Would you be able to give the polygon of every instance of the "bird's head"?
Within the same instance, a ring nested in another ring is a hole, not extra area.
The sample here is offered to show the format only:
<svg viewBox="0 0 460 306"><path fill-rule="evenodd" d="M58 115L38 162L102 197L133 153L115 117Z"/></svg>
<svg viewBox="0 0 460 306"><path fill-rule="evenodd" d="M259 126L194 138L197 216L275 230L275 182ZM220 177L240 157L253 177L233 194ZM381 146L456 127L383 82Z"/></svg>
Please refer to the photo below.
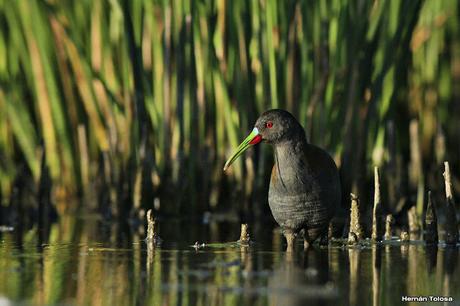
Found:
<svg viewBox="0 0 460 306"><path fill-rule="evenodd" d="M231 157L227 161L224 167L224 171L248 148L253 145L255 145L263 141L273 145L277 145L289 141L301 139L305 139L305 134L303 128L294 117L295 116L284 110L278 109L274 109L265 112L258 118L252 131L243 141L238 147Z"/></svg>

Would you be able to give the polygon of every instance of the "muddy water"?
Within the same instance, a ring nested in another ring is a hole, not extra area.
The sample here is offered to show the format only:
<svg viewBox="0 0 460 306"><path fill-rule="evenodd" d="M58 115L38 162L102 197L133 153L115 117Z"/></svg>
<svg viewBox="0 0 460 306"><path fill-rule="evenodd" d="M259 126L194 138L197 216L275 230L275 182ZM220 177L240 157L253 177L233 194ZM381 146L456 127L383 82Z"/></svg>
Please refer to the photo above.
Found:
<svg viewBox="0 0 460 306"><path fill-rule="evenodd" d="M459 248L427 248L420 241L406 244L396 241L380 246L371 245L349 248L334 245L327 247L316 247L306 252L302 251L300 240L298 250L291 254L284 252L284 241L279 232L266 225L251 226L254 243L250 247L218 246L196 249L191 246L196 242L203 243L234 241L238 239L240 224L229 222L212 222L206 225L201 222L160 221L160 234L164 240L163 245L149 253L143 240L144 234L129 227L122 228L104 221L95 216L87 215L79 217L66 216L45 232L32 229L19 233L14 230L0 233L0 305L230 305L423 305L418 303L401 303L402 296L451 296L455 302L446 305L460 305Z"/></svg>

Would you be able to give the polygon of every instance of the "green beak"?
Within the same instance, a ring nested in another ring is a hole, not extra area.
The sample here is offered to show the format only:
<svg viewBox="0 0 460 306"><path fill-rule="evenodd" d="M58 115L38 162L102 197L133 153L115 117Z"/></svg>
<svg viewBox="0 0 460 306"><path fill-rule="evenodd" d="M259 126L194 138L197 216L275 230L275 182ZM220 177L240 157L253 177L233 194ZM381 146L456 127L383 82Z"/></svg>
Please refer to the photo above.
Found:
<svg viewBox="0 0 460 306"><path fill-rule="evenodd" d="M227 160L224 166L223 170L226 171L230 166L247 148L260 142L262 139L261 135L259 133L258 129L255 127L252 131L243 141L238 147L231 157Z"/></svg>

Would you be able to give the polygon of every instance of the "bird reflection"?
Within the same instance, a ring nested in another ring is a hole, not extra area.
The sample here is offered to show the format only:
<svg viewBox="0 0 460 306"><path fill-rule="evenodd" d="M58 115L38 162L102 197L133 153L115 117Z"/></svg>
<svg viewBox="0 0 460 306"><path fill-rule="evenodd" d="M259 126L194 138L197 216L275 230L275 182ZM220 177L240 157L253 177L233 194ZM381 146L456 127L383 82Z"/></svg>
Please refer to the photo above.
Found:
<svg viewBox="0 0 460 306"><path fill-rule="evenodd" d="M331 303L329 302L337 296L336 288L330 283L328 256L328 249L312 248L305 251L295 252L286 252L271 276L268 281L269 303L271 305L310 305L325 305Z"/></svg>

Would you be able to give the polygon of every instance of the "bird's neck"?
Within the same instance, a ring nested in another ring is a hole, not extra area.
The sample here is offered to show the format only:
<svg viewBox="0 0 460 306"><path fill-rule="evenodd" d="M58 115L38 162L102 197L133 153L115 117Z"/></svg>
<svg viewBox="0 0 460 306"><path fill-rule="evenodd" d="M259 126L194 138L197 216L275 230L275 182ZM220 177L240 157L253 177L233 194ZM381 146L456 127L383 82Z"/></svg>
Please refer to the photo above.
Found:
<svg viewBox="0 0 460 306"><path fill-rule="evenodd" d="M306 141L290 141L274 146L275 152L275 163L271 177L270 188L270 192L273 192L277 194L285 194L289 195L304 194L308 187L308 183L305 179L309 171L309 167L305 152L308 150L308 145Z"/></svg>
<svg viewBox="0 0 460 306"><path fill-rule="evenodd" d="M299 171L303 171L307 165L306 164L305 153L308 148L308 144L306 139L298 139L284 142L274 146L275 154L275 164L278 174L282 177L288 179L288 177L297 175Z"/></svg>
<svg viewBox="0 0 460 306"><path fill-rule="evenodd" d="M288 140L278 143L274 145L275 155L277 155L277 160L274 162L282 162L282 160L294 160L304 155L306 148L307 150L308 144L306 138L299 138L292 140Z"/></svg>

